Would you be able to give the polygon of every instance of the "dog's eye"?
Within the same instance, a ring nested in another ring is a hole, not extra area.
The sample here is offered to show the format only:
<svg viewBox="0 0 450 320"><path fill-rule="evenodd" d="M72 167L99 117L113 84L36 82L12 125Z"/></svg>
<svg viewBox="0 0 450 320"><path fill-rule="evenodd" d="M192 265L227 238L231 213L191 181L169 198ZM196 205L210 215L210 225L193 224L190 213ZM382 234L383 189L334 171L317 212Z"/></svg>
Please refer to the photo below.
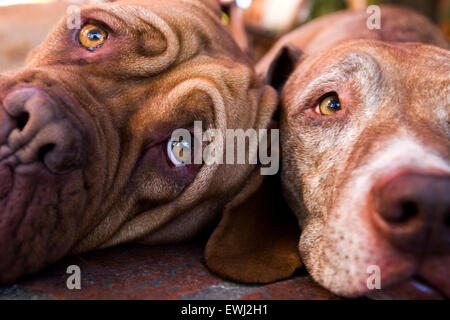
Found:
<svg viewBox="0 0 450 320"><path fill-rule="evenodd" d="M327 95L320 100L318 105L315 110L316 113L323 115L331 115L341 110L341 103L337 94L336 93L332 93Z"/></svg>
<svg viewBox="0 0 450 320"><path fill-rule="evenodd" d="M108 37L107 31L100 27L92 24L86 24L81 30L78 36L79 43L84 47L89 50L94 50L104 44Z"/></svg>
<svg viewBox="0 0 450 320"><path fill-rule="evenodd" d="M167 153L168 157L172 164L176 167L182 167L191 164L191 146L189 142L185 141L177 141L169 140L167 144Z"/></svg>

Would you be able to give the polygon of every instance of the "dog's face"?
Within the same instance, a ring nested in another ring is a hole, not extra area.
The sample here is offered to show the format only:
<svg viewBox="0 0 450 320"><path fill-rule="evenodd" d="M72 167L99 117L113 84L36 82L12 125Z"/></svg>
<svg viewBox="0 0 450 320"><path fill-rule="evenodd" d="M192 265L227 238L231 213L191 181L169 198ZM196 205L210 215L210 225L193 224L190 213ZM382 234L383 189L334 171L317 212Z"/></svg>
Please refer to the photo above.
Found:
<svg viewBox="0 0 450 320"><path fill-rule="evenodd" d="M173 130L180 128L192 130L195 121L202 121L203 130L214 127L222 132L227 128L267 128L276 103L276 92L260 85L246 59L222 25L213 1L186 1L150 0L146 1L126 1L87 7L81 11L81 28L71 28L77 17L62 20L40 47L32 53L24 69L0 77L0 282L12 281L21 275L31 273L71 252L79 252L135 240L156 243L188 239L216 218L218 209L236 193L255 167L250 165L185 165L173 150L180 147L171 137Z"/></svg>
<svg viewBox="0 0 450 320"><path fill-rule="evenodd" d="M316 281L337 294L352 297L367 295L382 297L450 297L450 82L450 52L439 48L418 44L385 44L378 42L361 41L338 46L325 52L303 58L283 88L281 121L282 181L286 197L299 219L302 231L299 247L303 263ZM376 284L378 269L381 277L381 290L369 290L370 284Z"/></svg>

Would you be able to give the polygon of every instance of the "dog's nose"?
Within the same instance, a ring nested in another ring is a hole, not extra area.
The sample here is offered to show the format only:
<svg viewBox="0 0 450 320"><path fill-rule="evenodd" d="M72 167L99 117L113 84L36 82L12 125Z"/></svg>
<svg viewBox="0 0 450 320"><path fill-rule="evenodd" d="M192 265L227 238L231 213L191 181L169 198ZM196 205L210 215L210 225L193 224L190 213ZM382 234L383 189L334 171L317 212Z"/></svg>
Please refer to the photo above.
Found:
<svg viewBox="0 0 450 320"><path fill-rule="evenodd" d="M74 123L73 116L44 91L33 88L23 88L12 91L3 100L3 109L0 113L0 136L2 145L5 141L7 146L3 146L3 154L6 147L10 154L14 154L22 164L41 162L52 172L61 173L73 168L79 163L82 138L81 134Z"/></svg>
<svg viewBox="0 0 450 320"><path fill-rule="evenodd" d="M450 248L450 175L433 175L417 173L407 173L395 177L383 183L374 190L373 194L375 213L374 220L378 230L384 234L393 244L402 249L410 251L422 251L426 245L427 252L449 252Z"/></svg>

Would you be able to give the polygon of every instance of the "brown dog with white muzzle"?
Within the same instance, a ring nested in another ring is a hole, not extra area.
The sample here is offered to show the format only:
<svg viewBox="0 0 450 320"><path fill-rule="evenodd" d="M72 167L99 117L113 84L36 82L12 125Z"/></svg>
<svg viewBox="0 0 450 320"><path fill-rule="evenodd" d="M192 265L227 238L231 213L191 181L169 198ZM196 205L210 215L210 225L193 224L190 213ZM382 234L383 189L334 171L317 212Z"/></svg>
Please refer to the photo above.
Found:
<svg viewBox="0 0 450 320"><path fill-rule="evenodd" d="M229 165L189 163L182 152L174 153L182 141L172 139L173 130L184 128L192 132L195 121L201 121L203 130L213 128L223 133L225 129L268 129L277 103L276 91L258 80L252 67L221 22L219 5L213 0L160 0L130 1L88 6L80 10L80 28L70 28L66 18L53 30L44 43L32 53L23 69L0 76L0 282L11 282L23 275L33 273L66 255L133 241L154 244L185 241L192 238L216 221L229 201L233 199L246 184L259 179L259 168L254 164ZM180 148L191 148L183 144Z"/></svg>
<svg viewBox="0 0 450 320"><path fill-rule="evenodd" d="M312 277L323 286L340 295L351 297L366 295L377 297L406 298L450 298L450 53L447 42L438 30L422 16L405 9L386 7L381 10L381 29L369 30L366 26L367 15L362 12L346 12L324 18L294 32L281 41L285 48L296 45L306 53L298 63L288 59L297 55L288 49L279 54L269 69L268 79L280 88L283 84L283 75L279 73L295 66L282 91L281 115L282 183L286 198L299 220L302 230L299 246L302 260Z"/></svg>
<svg viewBox="0 0 450 320"><path fill-rule="evenodd" d="M346 297L368 296L386 298L450 298L450 53L446 39L427 19L407 9L384 7L381 11L381 29L369 30L366 23L370 15L359 11L345 11L318 19L294 31L281 39L256 68L268 82L281 91L281 179L285 197L297 217L302 231L298 248L304 265L313 278L327 289ZM239 279L254 280L249 273ZM277 259L285 259L282 252ZM284 264L294 266L291 260Z"/></svg>

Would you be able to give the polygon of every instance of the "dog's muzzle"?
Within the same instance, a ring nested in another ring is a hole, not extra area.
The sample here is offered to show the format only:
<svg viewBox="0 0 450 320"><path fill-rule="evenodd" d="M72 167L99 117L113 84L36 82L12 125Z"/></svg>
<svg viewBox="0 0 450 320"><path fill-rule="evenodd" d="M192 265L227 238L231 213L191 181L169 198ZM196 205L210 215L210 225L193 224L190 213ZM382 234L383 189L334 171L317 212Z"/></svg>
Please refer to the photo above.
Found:
<svg viewBox="0 0 450 320"><path fill-rule="evenodd" d="M43 89L23 83L1 82L0 87L0 275L0 283L13 281L21 275L36 272L46 265L59 259L69 252L84 228L87 215L86 210L92 203L91 189L93 184L86 172L89 154L93 152L89 139L92 135L81 120L80 111L64 102L67 98L54 93L51 89Z"/></svg>

